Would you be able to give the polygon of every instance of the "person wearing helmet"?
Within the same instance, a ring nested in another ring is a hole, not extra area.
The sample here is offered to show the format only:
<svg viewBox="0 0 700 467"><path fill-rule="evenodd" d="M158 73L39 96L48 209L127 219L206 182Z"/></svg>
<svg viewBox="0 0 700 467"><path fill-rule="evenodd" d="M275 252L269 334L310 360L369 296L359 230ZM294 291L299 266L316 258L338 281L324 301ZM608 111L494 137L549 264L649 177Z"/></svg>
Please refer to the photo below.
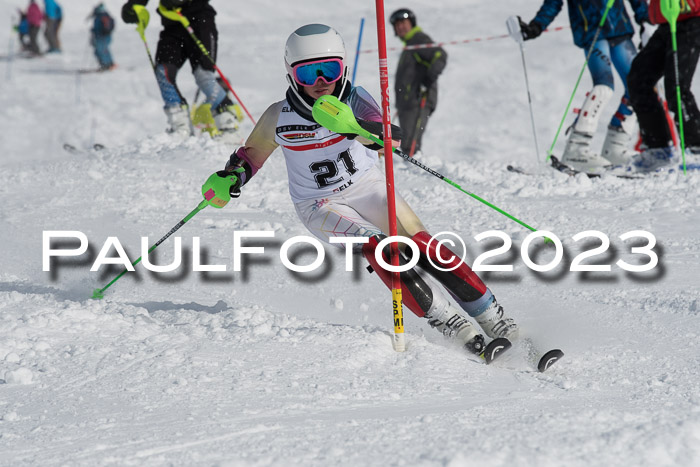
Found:
<svg viewBox="0 0 700 467"><path fill-rule="evenodd" d="M622 0L615 0L597 37L596 32L607 4L606 0L579 1L568 0L568 11L574 42L587 55L590 47L594 47L587 64L593 81L593 89L588 93L576 119L569 129L570 133L562 157L562 162L577 169L590 172L600 172L610 166L626 165L635 152L628 147L637 129L637 119L630 105L627 78L636 49L631 39L634 29ZM591 151L590 146L602 113L613 96L614 82L612 67L614 66L625 88L625 92L608 126L605 140L600 154ZM527 24L519 18L523 40L530 40L539 36L562 10L563 0L545 0L534 18ZM648 9L644 0L630 0L636 22L641 25L648 20Z"/></svg>
<svg viewBox="0 0 700 467"><path fill-rule="evenodd" d="M437 81L439 76L443 71L447 62L447 53L440 47L403 50L400 56L395 78L396 105L400 125L404 133L404 138L401 148L404 153L411 155L420 150L422 137L428 122L428 118L435 110L437 105L438 91ZM393 12L390 18L396 36L400 38L406 46L410 46L433 43L432 39L417 26L415 14L410 9L402 8Z"/></svg>
<svg viewBox="0 0 700 467"><path fill-rule="evenodd" d="M381 112L375 100L362 87L353 87L348 79L344 41L336 30L326 25L308 24L296 30L288 38L285 49L285 62L289 86L284 100L272 104L263 114L244 145L231 155L224 170L212 174L202 187L204 198L214 207L224 207L231 198L240 196L240 190L261 168L276 148L281 147L286 162L290 193L298 216L309 231L325 242L338 237L367 237L367 243L353 243L356 252L363 255L387 286L391 287L391 274L376 264L375 249L388 231L386 179L377 166L379 145L355 135L337 134L316 123L312 115L313 104L320 96L333 95L349 106L362 127L382 138ZM445 272L431 265L446 263L435 250L429 247L430 235L406 201L396 193L396 209L399 235L411 238L418 244L421 252L420 265L423 270L414 269L401 273L404 303L417 315L428 319L431 326L454 338L469 350L479 354L485 347L485 339L465 314L474 317L489 337L514 337L519 329L514 321L506 316L491 292L468 266L461 264ZM445 286L462 307L456 308L450 303L442 288L427 275L426 270ZM393 127L391 136L400 139L401 129Z"/></svg>
<svg viewBox="0 0 700 467"><path fill-rule="evenodd" d="M205 103L209 105L218 131L225 137L238 129L236 108L224 88L217 82L214 66L189 35L187 30L177 21L170 20L161 14L163 28L160 34L155 59L155 73L164 103L164 108L168 121L168 132L183 138L191 136L193 132L188 103L177 87L176 77L179 70L188 59L197 85L206 97ZM196 37L201 41L213 60L216 60L218 35L215 19L216 12L207 0L161 0L160 5L167 10L177 10L188 19ZM147 5L149 0L129 0L122 7L121 16L125 23L137 23L138 19L133 5Z"/></svg>

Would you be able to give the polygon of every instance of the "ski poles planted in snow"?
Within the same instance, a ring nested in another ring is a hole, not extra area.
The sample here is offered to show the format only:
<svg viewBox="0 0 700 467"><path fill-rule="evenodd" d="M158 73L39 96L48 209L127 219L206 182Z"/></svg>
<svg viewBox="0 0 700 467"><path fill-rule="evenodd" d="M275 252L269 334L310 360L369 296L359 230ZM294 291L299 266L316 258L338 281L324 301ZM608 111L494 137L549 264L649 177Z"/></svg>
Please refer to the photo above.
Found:
<svg viewBox="0 0 700 467"><path fill-rule="evenodd" d="M202 42L196 36L187 18L183 16L179 10L169 10L164 8L162 4L159 4L158 11L165 17L171 20L179 22L187 31L192 39L196 44L203 54L212 64L226 85L252 122L256 125L256 121L252 116L241 100L233 89L230 83L218 66Z"/></svg>
<svg viewBox="0 0 700 467"><path fill-rule="evenodd" d="M210 203L206 198L193 210L152 246L149 248L148 253L152 252L156 248L187 222L199 212L209 205ZM104 292L127 272L129 272L127 268L105 286L94 290L92 297L94 299L100 299L104 298ZM131 263L133 267L142 260L142 257L139 258Z"/></svg>
<svg viewBox="0 0 700 467"><path fill-rule="evenodd" d="M680 13L680 0L660 0L661 11L663 15L669 23L672 41L672 47L674 63L675 80L676 86L677 108L682 157L683 161L683 168L684 174L687 174L686 167L684 137L682 106L679 79L679 74L678 57L676 28L677 24L677 19Z"/></svg>
<svg viewBox="0 0 700 467"><path fill-rule="evenodd" d="M564 114L557 130L553 141L547 155L546 161L550 160L553 150L565 120L569 111L570 107L590 58L595 47L596 42L606 20L609 12L616 0L608 0L602 17L599 23L587 54L586 59L577 80L573 91L568 103Z"/></svg>
<svg viewBox="0 0 700 467"><path fill-rule="evenodd" d="M318 98L313 107L312 114L316 122L334 132L341 134L355 134L371 140L378 144L384 146L384 142L360 126L354 116L350 107L343 103L334 96L330 95L325 95ZM456 183L404 153L399 148L392 148L392 151L407 161L419 167L456 188L466 194L500 213L530 230L536 232L537 230L475 194L465 190Z"/></svg>
<svg viewBox="0 0 700 467"><path fill-rule="evenodd" d="M523 41L524 42L519 21L517 16L512 16L507 19L506 23L510 36L519 44L522 60L524 74L528 100L533 135L536 152L536 161L539 169L539 149L536 131L533 109L528 77L525 58Z"/></svg>

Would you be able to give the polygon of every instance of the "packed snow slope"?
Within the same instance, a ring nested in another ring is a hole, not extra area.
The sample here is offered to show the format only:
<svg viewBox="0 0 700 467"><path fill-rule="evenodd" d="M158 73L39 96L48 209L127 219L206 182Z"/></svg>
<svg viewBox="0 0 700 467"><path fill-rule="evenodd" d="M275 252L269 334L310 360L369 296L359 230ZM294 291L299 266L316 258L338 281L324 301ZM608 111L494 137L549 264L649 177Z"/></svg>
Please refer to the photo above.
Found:
<svg viewBox="0 0 700 467"><path fill-rule="evenodd" d="M175 236L181 237L184 264L173 273L148 273L141 264L106 290L104 300L91 300L92 290L108 283L121 269L115 266L89 271L106 238L117 237L133 260L140 256L141 236L154 243L199 204L202 181L222 167L234 147L199 136L180 143L166 135L161 99L142 42L132 26L117 23L112 49L119 68L109 73L77 74L77 69L97 67L89 45L87 17L94 2L64 0L63 53L30 60L4 55L0 63L1 238L0 305L0 465L164 465L279 466L375 465L700 466L700 204L700 173L667 173L641 180L571 178L543 167L538 175L517 175L504 170L510 162L537 171L520 49L509 37L446 46L450 60L440 83L440 102L426 133L422 162L536 228L550 231L563 241L565 255L553 272L533 272L519 255L528 230L428 174L396 158L397 187L432 232L455 231L466 241L469 260L503 242L494 238L477 243L473 236L489 230L501 230L514 240L509 252L486 262L515 265L512 272L481 273L499 300L541 350L560 346L567 356L547 373L536 373L519 347L500 362L488 367L463 353L406 310L407 352L393 352L390 294L359 258L346 273L343 252L328 248L322 268L310 273L290 273L278 258L282 242L305 233L289 199L283 157L276 152L240 197L221 211L207 207L156 250L152 261L167 265L175 258ZM362 16L366 18L362 50L377 48L373 2L261 1L241 2L215 1L220 41L218 62L254 117L285 94L283 51L288 33L309 22L329 23L344 35L351 65ZM545 34L524 47L541 152L550 146L584 60L567 30ZM386 1L387 14L401 6L411 6L425 30L438 42L506 35L505 19L514 13L530 20L540 1L416 0L409 4ZM51 272L42 271L42 231L82 231L90 241L86 255L53 261ZM242 272L233 272L233 231L273 231L275 237L251 242L266 252L249 258ZM611 264L611 272L569 272L574 257L601 244L592 237L575 242L571 237L593 229L610 237L611 247L583 264ZM624 271L616 262L647 264L649 258L630 249L647 243L643 238L620 240L620 234L640 229L655 235L658 266L646 273ZM356 81L379 98L377 53L361 53ZM25 1L1 0L0 36L16 49L8 18ZM188 64L177 77L182 92L192 101L196 90ZM154 53L160 25L152 1L147 39ZM529 252L540 265L553 259L553 250L535 241ZM224 265L226 272L193 272L194 255L201 250L202 263ZM291 255L301 265L314 260L313 249L294 247ZM573 103L578 106L591 83L586 73ZM108 0L107 7L117 17L122 2ZM389 53L390 70L397 65L398 50ZM569 25L563 11L552 26ZM389 47L401 46L389 30ZM253 127L244 121L243 136Z"/></svg>

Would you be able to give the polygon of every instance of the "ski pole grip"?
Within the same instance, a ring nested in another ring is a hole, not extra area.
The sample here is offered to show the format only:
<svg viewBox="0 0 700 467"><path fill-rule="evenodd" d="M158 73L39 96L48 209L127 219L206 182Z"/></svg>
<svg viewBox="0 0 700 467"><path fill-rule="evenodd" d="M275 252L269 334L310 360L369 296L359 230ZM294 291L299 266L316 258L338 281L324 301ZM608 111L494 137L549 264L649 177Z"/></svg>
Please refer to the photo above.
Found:
<svg viewBox="0 0 700 467"><path fill-rule="evenodd" d="M506 24L510 37L514 40L519 44L522 44L524 40L521 30L520 23L517 16L511 16L507 19Z"/></svg>
<svg viewBox="0 0 700 467"><path fill-rule="evenodd" d="M178 22L182 24L186 28L190 26L189 20L182 15L179 9L170 10L166 8L161 4L159 4L158 9L159 13L166 18L172 21Z"/></svg>
<svg viewBox="0 0 700 467"><path fill-rule="evenodd" d="M145 30L149 23L150 19L150 14L144 5L134 4L132 7L138 19L137 30L143 39L145 40Z"/></svg>

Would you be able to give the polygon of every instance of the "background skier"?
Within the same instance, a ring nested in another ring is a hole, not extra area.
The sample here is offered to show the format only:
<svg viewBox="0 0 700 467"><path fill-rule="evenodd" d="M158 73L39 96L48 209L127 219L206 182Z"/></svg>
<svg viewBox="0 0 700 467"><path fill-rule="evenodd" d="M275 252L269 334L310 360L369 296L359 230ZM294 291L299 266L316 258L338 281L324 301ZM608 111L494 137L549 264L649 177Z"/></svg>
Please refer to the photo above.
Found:
<svg viewBox="0 0 700 467"><path fill-rule="evenodd" d="M176 80L177 73L187 60L189 59L196 84L206 97L206 103L210 105L217 129L223 134L237 131L237 124L232 101L228 98L225 90L217 82L213 64L202 52L179 22L170 20L161 15L163 28L160 34L155 60L157 81L165 104L164 108L169 124L168 132L184 137L192 135L192 126L189 114L189 106L177 87ZM168 10L180 9L181 14L187 18L194 32L209 53L212 59L216 60L218 45L218 33L215 22L216 12L207 0L163 0L159 3ZM132 5L146 5L149 0L130 0L122 7L122 19L127 23L137 23L138 19Z"/></svg>
<svg viewBox="0 0 700 467"><path fill-rule="evenodd" d="M666 122L665 113L654 88L659 79L664 78L664 87L669 108L674 112L676 126L678 126L678 118L675 73L670 28L665 17L660 13L660 0L651 0L649 14L651 23L659 25L646 45L633 61L629 76L629 83L631 103L639 119L639 124L643 142L646 148L633 162L638 169L653 170L671 162L673 157L672 136ZM681 5L682 9L677 21L677 43L679 82L682 107L685 146L690 152L700 152L700 114L691 87L700 52L700 1L690 2L682 0Z"/></svg>
<svg viewBox="0 0 700 467"><path fill-rule="evenodd" d="M443 71L447 62L447 53L440 47L432 47L413 50L404 50L400 56L395 78L396 105L399 121L404 137L401 144L402 151L411 155L420 150L422 138L430 115L436 110L438 95L437 79ZM415 14L410 9L402 8L393 12L390 18L395 34L408 46L433 43L432 39L417 26Z"/></svg>
<svg viewBox="0 0 700 467"><path fill-rule="evenodd" d="M31 53L35 55L39 55L40 51L37 40L38 35L41 27L42 19L42 13L39 6L37 5L35 0L31 0L27 10L27 19L29 27L29 41L28 48Z"/></svg>
<svg viewBox="0 0 700 467"><path fill-rule="evenodd" d="M49 49L47 53L57 53L61 52L61 46L59 36L59 32L61 24L63 18L61 6L54 0L44 0L45 6L45 16L46 20L45 33L45 37L49 45Z"/></svg>
<svg viewBox="0 0 700 467"><path fill-rule="evenodd" d="M322 95L333 95L351 107L360 125L374 133L381 133L381 112L373 98L361 87L353 88L348 80L343 39L335 30L325 25L309 24L298 29L286 40L285 61L289 85L285 100L272 104L259 120L245 144L231 155L225 169L212 175L202 187L202 193L212 206L223 207L257 172L276 148L280 145L286 160L290 193L299 217L310 232L323 241L330 243L329 238L338 236L369 237L369 242L358 247L380 278L391 288L391 275L377 264L374 251L388 229L386 180L377 166L379 146L355 135L339 135L317 124L312 115L313 104ZM421 250L420 267L431 274L446 287L463 309L457 309L448 300L441 287L416 268L401 273L404 303L417 315L428 319L430 324L473 352L480 353L485 345L484 338L466 316L465 312L476 320L489 337L516 337L519 328L511 318L504 316L503 310L490 291L473 271L464 263L449 272L438 271L432 264L448 265L428 245L430 237L420 220L401 196L396 194L398 234L412 238Z"/></svg>
<svg viewBox="0 0 700 467"><path fill-rule="evenodd" d="M111 69L115 66L109 48L113 29L115 24L114 20L107 11L103 3L101 3L95 7L91 16L93 17L93 26L91 30L91 41L101 70L107 70Z"/></svg>
<svg viewBox="0 0 700 467"><path fill-rule="evenodd" d="M629 148L632 138L636 133L636 118L629 103L627 77L636 49L631 40L634 30L622 0L615 0L600 31L587 65L593 81L593 88L588 94L573 125L569 128L570 132L561 161L579 170L597 172L610 165L625 165L634 153ZM593 0L582 2L575 0L567 0L569 18L575 45L583 49L585 57L591 46L607 4L606 0ZM614 80L612 69L613 65L625 87L625 92L617 109L609 123L601 155L591 151L590 146L602 113L613 96ZM528 40L538 37L562 10L563 0L545 0L533 20L526 24L520 20L523 39ZM641 24L648 19L648 9L644 0L628 0L633 7L636 23Z"/></svg>
<svg viewBox="0 0 700 467"><path fill-rule="evenodd" d="M29 22L27 18L27 13L19 9L18 8L18 12L20 16L20 19L18 23L15 27L19 37L19 42L21 46L22 51L29 51L30 40L29 39Z"/></svg>

